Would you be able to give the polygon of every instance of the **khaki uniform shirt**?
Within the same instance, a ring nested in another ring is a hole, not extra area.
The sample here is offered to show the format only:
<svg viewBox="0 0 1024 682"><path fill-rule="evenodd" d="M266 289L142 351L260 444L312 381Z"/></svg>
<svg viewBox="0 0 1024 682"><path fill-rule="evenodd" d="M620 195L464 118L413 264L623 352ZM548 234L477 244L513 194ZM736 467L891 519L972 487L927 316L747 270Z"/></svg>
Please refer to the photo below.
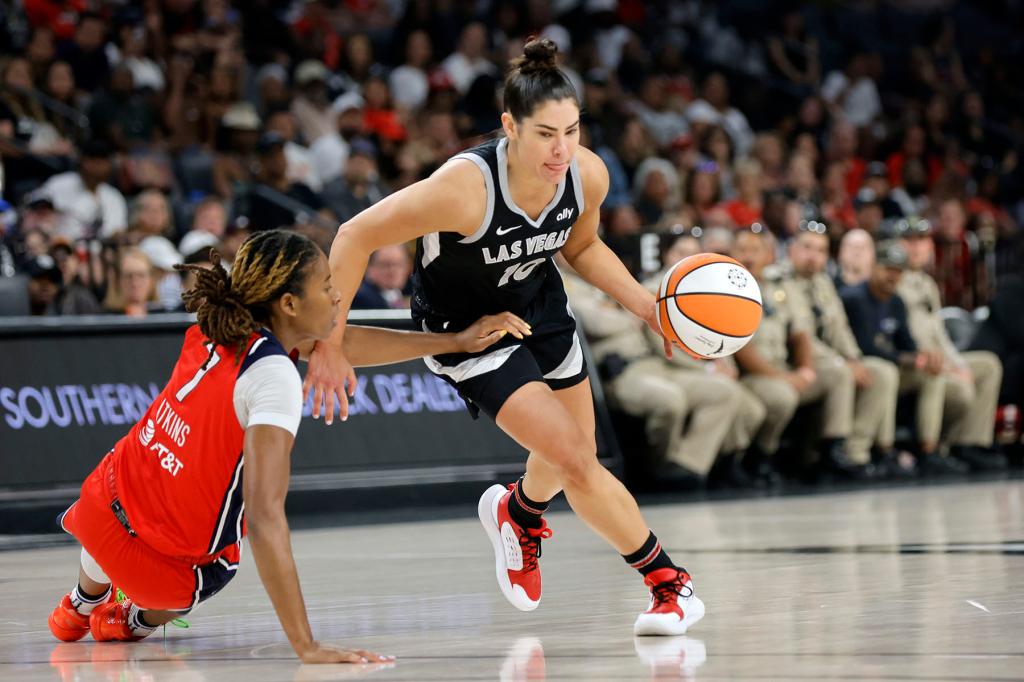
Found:
<svg viewBox="0 0 1024 682"><path fill-rule="evenodd" d="M897 293L905 303L908 313L908 320L910 331L917 345L921 350L938 351L942 353L948 363L965 368L966 362L949 337L939 313L941 306L941 299L938 285L930 275L923 271L907 270L903 275L897 288Z"/></svg>
<svg viewBox="0 0 1024 682"><path fill-rule="evenodd" d="M811 334L815 360L858 360L863 356L850 327L845 309L832 280L826 273L819 273L809 278L803 278L789 272L782 281L782 286L796 314L800 315Z"/></svg>

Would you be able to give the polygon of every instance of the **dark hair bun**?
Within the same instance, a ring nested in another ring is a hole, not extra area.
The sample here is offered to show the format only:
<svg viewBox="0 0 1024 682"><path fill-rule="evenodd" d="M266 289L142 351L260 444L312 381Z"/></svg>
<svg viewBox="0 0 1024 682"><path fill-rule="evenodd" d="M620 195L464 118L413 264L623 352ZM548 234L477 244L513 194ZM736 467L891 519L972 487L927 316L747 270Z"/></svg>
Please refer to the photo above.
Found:
<svg viewBox="0 0 1024 682"><path fill-rule="evenodd" d="M538 38L529 41L524 47L523 56L514 61L514 65L521 74L528 76L557 70L555 58L557 51L557 47L553 41L547 38Z"/></svg>

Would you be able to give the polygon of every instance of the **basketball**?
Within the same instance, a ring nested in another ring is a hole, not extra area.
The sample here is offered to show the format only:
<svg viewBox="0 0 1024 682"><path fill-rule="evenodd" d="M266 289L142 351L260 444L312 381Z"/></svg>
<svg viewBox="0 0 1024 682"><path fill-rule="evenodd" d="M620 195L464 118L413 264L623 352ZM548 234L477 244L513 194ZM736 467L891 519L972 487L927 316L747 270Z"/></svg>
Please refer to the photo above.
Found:
<svg viewBox="0 0 1024 682"><path fill-rule="evenodd" d="M703 253L688 257L678 262L667 271L659 288L657 301L659 322L665 337L694 357L700 359L711 359L729 356L742 348L757 330L762 314L762 304L760 290L755 278L738 262L729 257L710 253Z"/></svg>

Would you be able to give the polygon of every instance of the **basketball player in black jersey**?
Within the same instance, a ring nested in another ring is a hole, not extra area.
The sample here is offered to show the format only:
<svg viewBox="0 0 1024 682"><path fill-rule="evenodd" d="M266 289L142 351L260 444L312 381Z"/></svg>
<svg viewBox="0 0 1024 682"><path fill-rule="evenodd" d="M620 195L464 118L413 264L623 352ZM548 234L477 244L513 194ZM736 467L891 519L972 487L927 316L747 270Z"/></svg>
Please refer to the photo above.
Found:
<svg viewBox="0 0 1024 682"><path fill-rule="evenodd" d="M343 420L347 415L346 385L351 396L356 376L341 352L346 314L374 249L418 239L412 312L416 324L429 331L461 330L485 313L509 311L522 318L515 330L484 352L427 357L428 368L455 386L474 412L483 411L529 452L526 475L507 488L496 484L480 498L479 516L494 546L498 583L507 599L520 610L533 610L541 598L540 542L552 534L542 516L552 498L562 490L576 513L642 574L652 593L648 610L638 616L633 632L642 635L679 635L703 616L704 606L694 594L689 573L674 564L646 524L632 495L596 458L593 399L576 329L553 257L559 251L579 274L659 332L653 297L598 238L599 211L608 189L608 172L598 156L579 145L580 108L577 92L555 63L555 45L547 39L530 41L505 78L503 137L456 155L427 179L403 189L357 215L340 228L330 252L332 277L343 298L336 334L313 350L305 386L314 390L313 414L331 421L337 396Z"/></svg>

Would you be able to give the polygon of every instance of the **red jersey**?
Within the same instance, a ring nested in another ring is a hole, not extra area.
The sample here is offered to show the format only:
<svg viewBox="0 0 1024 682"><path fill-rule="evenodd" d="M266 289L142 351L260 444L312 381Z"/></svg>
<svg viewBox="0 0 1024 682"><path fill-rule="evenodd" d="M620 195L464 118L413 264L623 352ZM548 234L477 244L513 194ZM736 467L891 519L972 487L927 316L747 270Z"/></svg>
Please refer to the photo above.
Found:
<svg viewBox="0 0 1024 682"><path fill-rule="evenodd" d="M181 353L169 381L142 418L115 447L112 454L116 492L131 525L141 539L157 551L168 556L199 557L215 554L244 537L242 482L244 428L239 421L233 400L237 381L254 362L269 355L289 355L269 332L254 333L249 339L240 363L236 362L237 349L217 346L214 355L210 356L211 343L195 325L187 330Z"/></svg>

